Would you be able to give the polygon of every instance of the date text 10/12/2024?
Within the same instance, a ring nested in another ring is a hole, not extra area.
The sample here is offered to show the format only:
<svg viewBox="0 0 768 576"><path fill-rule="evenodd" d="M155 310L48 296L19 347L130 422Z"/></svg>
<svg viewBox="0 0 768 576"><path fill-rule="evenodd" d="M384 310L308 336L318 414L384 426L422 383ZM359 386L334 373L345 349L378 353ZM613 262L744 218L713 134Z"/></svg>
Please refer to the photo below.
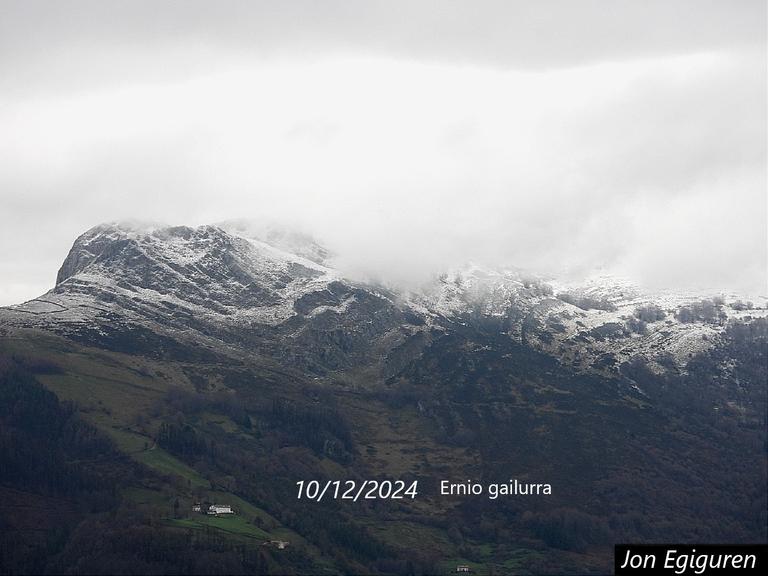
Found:
<svg viewBox="0 0 768 576"><path fill-rule="evenodd" d="M400 480L339 480L322 482L317 480L303 481L296 482L298 490L298 499L306 499L319 502L324 499L347 500L355 502L359 500L386 499L398 500L407 499L413 500L419 495L418 480L407 482ZM486 485L468 480L459 484L443 480L438 483L440 496L479 496L485 494L491 500L504 496L549 495L553 492L551 485L546 483L527 483L513 479L506 483L491 483Z"/></svg>

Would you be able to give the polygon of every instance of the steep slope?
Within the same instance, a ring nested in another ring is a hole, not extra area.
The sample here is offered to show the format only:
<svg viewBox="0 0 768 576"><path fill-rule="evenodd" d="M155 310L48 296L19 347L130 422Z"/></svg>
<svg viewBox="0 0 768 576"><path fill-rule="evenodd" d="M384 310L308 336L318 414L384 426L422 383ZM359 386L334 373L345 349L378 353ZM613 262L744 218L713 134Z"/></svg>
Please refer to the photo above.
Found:
<svg viewBox="0 0 768 576"><path fill-rule="evenodd" d="M154 316L169 318L176 309L214 321L227 320L271 324L283 321L293 313L291 306L301 295L326 288L335 278L333 272L320 264L297 255L289 253L257 239L248 239L230 234L216 226L186 227L135 227L118 224L98 226L78 238L59 272L51 300L76 300L77 296L89 297L97 302L114 303L122 311L134 311L136 318Z"/></svg>
<svg viewBox="0 0 768 576"><path fill-rule="evenodd" d="M82 341L126 351L184 354L184 346L226 354L262 354L320 372L376 357L367 353L382 339L400 340L399 332L412 330L402 310L384 292L343 281L335 271L322 264L329 252L304 235L268 231L260 235L251 231L242 223L224 223L229 232L220 226L182 227L159 227L119 224L96 226L77 239L59 272L55 288L39 298L3 311L4 325L50 330Z"/></svg>

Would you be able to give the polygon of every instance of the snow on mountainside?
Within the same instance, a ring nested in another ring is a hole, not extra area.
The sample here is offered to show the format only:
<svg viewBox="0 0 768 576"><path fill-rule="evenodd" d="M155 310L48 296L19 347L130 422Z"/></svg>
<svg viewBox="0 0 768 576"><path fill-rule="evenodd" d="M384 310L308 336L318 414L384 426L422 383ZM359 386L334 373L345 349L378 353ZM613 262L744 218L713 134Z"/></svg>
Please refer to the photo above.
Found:
<svg viewBox="0 0 768 576"><path fill-rule="evenodd" d="M651 361L651 367L661 370L671 361L680 368L694 355L715 345L729 320L749 320L768 316L768 299L760 297L747 301L737 297L686 292L644 293L629 280L606 276L596 277L580 283L566 283L543 279L519 270L491 270L474 265L444 273L431 285L419 292L408 294L407 302L426 316L450 318L466 324L480 318L496 318L504 332L517 341L546 352L578 368L610 374L623 362L639 356Z"/></svg>
<svg viewBox="0 0 768 576"><path fill-rule="evenodd" d="M256 233L241 223L189 228L116 223L98 226L78 237L61 268L55 288L37 299L0 310L0 330L32 328L50 331L94 345L134 353L185 355L207 353L266 358L320 374L379 357L370 351L382 341L396 347L412 331L400 310L379 290L365 289L342 279L337 272L321 263L329 253L311 239L299 234Z"/></svg>
<svg viewBox="0 0 768 576"><path fill-rule="evenodd" d="M331 266L331 253L311 237L270 224L242 220L194 228L126 223L101 224L78 237L58 274L56 286L42 297L0 311L0 327L33 327L65 334L106 335L122 327L137 326L174 337L204 340L211 348L226 339L232 347L265 346L265 341L294 361L313 362L300 347L313 348L325 366L337 366L366 355L384 355L418 332L444 333L456 325L491 325L506 337L554 356L579 369L611 374L624 362L640 355L660 370L669 365L683 366L692 355L716 344L729 320L768 316L765 298L748 304L732 296L710 299L698 294L671 293L647 295L627 281L603 276L579 285L545 280L519 270L494 270L472 265L449 271L417 291L401 292L350 282Z"/></svg>
<svg viewBox="0 0 768 576"><path fill-rule="evenodd" d="M56 287L45 296L14 308L20 311L56 313L55 322L67 316L72 320L85 320L89 315L81 310L91 300L104 308L121 296L131 308L183 309L206 317L222 316L269 324L283 321L293 314L292 304L301 295L321 289L337 278L335 273L316 261L325 253L308 239L300 252L312 255L313 259L281 249L284 243L270 244L266 241L229 233L217 226L183 227L162 227L117 223L97 226L78 238L58 274ZM297 238L293 238L293 245L298 248Z"/></svg>

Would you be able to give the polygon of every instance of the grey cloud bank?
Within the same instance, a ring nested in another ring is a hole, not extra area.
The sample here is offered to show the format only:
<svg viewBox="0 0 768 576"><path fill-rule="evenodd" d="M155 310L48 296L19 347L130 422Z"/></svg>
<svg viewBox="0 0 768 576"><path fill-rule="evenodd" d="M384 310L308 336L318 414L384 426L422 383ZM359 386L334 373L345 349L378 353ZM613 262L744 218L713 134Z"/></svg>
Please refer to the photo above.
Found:
<svg viewBox="0 0 768 576"><path fill-rule="evenodd" d="M196 224L254 215L286 220L327 239L351 274L397 282L414 282L447 266L468 260L579 275L598 269L621 273L653 287L696 287L764 292L766 279L766 77L765 5L761 2L578 2L373 2L75 3L3 2L0 33L0 305L18 302L48 290L75 235L102 221L129 218Z"/></svg>
<svg viewBox="0 0 768 576"><path fill-rule="evenodd" d="M28 81L42 69L49 80L61 80L62 71L80 70L94 81L93 75L108 73L104 54L117 57L113 64L141 63L128 71L155 70L154 63L182 63L181 70L162 69L163 77L214 64L206 55L256 57L295 54L305 57L327 52L389 55L393 57L531 69L574 66L594 62L758 47L765 43L765 5L759 0L724 1L720 0L546 0L537 1L505 0L286 0L278 2L271 0L188 0L183 3L151 0L77 0L66 2L27 0L3 3L3 18L0 22L0 44L6 64ZM85 62L77 62L70 56L81 55Z"/></svg>

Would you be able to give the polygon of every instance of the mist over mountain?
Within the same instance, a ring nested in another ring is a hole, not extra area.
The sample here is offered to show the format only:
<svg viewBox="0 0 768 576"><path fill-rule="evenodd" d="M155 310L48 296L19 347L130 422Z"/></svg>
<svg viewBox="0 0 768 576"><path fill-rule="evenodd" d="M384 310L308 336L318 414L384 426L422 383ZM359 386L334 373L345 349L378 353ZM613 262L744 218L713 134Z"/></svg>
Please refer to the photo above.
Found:
<svg viewBox="0 0 768 576"><path fill-rule="evenodd" d="M161 220L178 225L201 225L255 214L300 226L320 238L342 257L347 273L410 284L470 260L492 267L515 266L560 276L563 270L582 279L600 269L657 288L763 291L766 277L765 84L765 54L741 47L737 50L691 52L619 61L592 61L573 67L536 70L504 69L364 56L324 56L311 60L233 61L231 66L162 82L109 83L91 91L9 98L0 111L0 146L7 160L0 171L6 209L0 211L1 273L8 279L0 290L0 304L14 304L47 290L71 240L94 223L129 218ZM47 232L34 243L25 242L26 230L42 224Z"/></svg>

